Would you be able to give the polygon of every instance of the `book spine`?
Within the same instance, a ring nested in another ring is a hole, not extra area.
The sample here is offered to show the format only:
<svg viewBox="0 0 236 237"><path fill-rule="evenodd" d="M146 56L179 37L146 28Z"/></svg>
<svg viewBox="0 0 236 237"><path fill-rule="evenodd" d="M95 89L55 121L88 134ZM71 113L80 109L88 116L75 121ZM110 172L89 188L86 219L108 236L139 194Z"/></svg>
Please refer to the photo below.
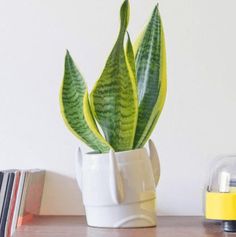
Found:
<svg viewBox="0 0 236 237"><path fill-rule="evenodd" d="M9 209L10 200L11 198L12 188L14 180L15 173L10 173L9 176L8 180L7 187L4 200L3 209L0 222L0 236L3 237L4 237L5 231L6 222Z"/></svg>
<svg viewBox="0 0 236 237"><path fill-rule="evenodd" d="M11 237L11 228L13 216L16 202L18 187L19 187L20 173L18 170L15 174L15 177L12 192L10 203L10 205L7 219L6 224L5 233L5 237Z"/></svg>
<svg viewBox="0 0 236 237"><path fill-rule="evenodd" d="M26 171L25 174L24 184L22 193L21 198L20 204L19 211L16 223L17 223L17 226L15 227L20 227L22 224L22 219L24 215L25 204L26 200L27 191L29 184L30 172L28 171Z"/></svg>
<svg viewBox="0 0 236 237"><path fill-rule="evenodd" d="M0 189L1 191L2 183L4 174L5 173L1 171L0 174Z"/></svg>
<svg viewBox="0 0 236 237"><path fill-rule="evenodd" d="M25 171L21 171L20 177L18 190L17 195L15 207L11 229L11 235L13 235L16 229L17 225L17 221L19 214L19 212L22 196L24 186L25 176Z"/></svg>
<svg viewBox="0 0 236 237"><path fill-rule="evenodd" d="M8 181L9 175L9 173L8 172L4 172L4 174L1 188L0 195L0 221L2 218L3 207L5 195Z"/></svg>

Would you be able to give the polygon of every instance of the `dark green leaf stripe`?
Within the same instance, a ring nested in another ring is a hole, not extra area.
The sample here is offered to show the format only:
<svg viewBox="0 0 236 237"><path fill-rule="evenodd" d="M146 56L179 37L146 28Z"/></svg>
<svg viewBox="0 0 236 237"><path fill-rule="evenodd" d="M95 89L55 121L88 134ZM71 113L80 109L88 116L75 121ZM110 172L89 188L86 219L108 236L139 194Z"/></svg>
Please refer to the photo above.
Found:
<svg viewBox="0 0 236 237"><path fill-rule="evenodd" d="M166 68L165 47L165 43L163 31L161 21L160 15L157 7L155 7L151 19L148 24L141 38L139 38L139 45L135 54L136 73L137 77L138 87L138 120L135 137L134 144L134 148L138 148L143 146L146 142L151 134L154 128L162 110L164 103L166 95Z"/></svg>
<svg viewBox="0 0 236 237"><path fill-rule="evenodd" d="M65 122L68 127L72 133L96 151L103 152L107 152L110 148L110 146L105 140L99 132L97 128L96 124L92 115L89 103L87 88L82 76L79 71L76 67L68 51L65 58L65 65L64 76L60 94L60 98L61 112L63 116Z"/></svg>
<svg viewBox="0 0 236 237"><path fill-rule="evenodd" d="M124 48L124 39L129 19L129 2L126 0L123 4L120 11L120 16L121 20L119 36L112 51L109 56L104 69L91 94L91 108L104 133L106 139L115 151L132 150L138 114L137 93L135 83L135 76L126 56Z"/></svg>

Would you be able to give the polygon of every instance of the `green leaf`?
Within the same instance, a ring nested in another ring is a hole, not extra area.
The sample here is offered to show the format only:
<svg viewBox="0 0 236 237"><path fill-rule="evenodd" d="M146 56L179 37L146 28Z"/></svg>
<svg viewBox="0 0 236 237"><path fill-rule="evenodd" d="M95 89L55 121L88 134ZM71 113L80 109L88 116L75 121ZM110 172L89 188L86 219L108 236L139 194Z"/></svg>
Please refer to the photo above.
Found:
<svg viewBox="0 0 236 237"><path fill-rule="evenodd" d="M151 18L145 30L139 38L138 41L139 41L138 46L135 53L135 59L137 80L138 84L138 108L139 112L134 144L134 148L138 148L144 146L146 142L150 136L156 124L162 110L165 101L166 93L166 66L165 43L163 29L157 5L154 10Z"/></svg>
<svg viewBox="0 0 236 237"><path fill-rule="evenodd" d="M131 70L132 70L132 72L136 77L135 62L134 53L132 44L128 33L127 31L127 35L128 39L127 38L126 53L127 61L129 65ZM136 79L135 82L136 84Z"/></svg>
<svg viewBox="0 0 236 237"><path fill-rule="evenodd" d="M60 93L60 102L61 112L63 116L65 122L68 127L73 134L89 146L96 151L102 152L106 152L110 150L110 146L105 140L99 132L90 109L87 87L83 78L73 61L68 51L65 58L65 66L64 77Z"/></svg>
<svg viewBox="0 0 236 237"><path fill-rule="evenodd" d="M124 39L129 19L129 2L126 0L122 5L120 12L121 23L120 24L120 31L116 42L109 56L104 69L91 94L91 106L92 110L104 133L106 139L115 151L123 151L132 149L137 121L138 107L137 96L136 79L128 61L124 48Z"/></svg>

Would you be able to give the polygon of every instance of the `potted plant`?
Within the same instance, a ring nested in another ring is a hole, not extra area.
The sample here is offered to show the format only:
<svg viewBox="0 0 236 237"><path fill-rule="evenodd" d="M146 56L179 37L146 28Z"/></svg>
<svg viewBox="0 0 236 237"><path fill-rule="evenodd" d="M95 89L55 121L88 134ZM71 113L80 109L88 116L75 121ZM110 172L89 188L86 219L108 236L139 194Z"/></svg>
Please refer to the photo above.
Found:
<svg viewBox="0 0 236 237"><path fill-rule="evenodd" d="M79 148L76 163L77 180L82 193L88 225L99 227L143 227L156 225L155 200L155 188L159 180L160 172L158 155L153 142L149 139L149 154L144 146L148 140L156 124L162 110L166 95L166 63L164 34L158 6L155 6L150 20L133 48L127 29L129 18L129 0L124 0L120 10L120 28L117 40L107 60L104 68L90 95L85 82L68 51L65 58L65 68L63 81L60 93L60 102L62 115L66 124L73 134L93 149L93 152L83 154ZM127 37L127 42L124 48L125 37ZM97 128L99 123L101 129Z"/></svg>

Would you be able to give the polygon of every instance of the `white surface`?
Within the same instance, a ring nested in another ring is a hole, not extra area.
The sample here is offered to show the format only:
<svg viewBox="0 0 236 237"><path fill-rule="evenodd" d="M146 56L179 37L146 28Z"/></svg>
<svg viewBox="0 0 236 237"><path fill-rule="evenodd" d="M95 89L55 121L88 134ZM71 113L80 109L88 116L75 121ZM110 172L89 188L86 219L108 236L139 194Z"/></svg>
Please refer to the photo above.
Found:
<svg viewBox="0 0 236 237"><path fill-rule="evenodd" d="M77 147L80 143L65 127L59 112L58 94L63 72L63 62L66 48L68 48L78 64L89 85L90 90L99 75L118 33L118 19L120 0L85 1L77 0L20 0L0 0L0 112L0 165L2 169L15 167L19 168L34 167L44 168L48 171L42 209L42 214L78 214L83 213L80 195L74 177L74 161ZM153 136L154 141L158 148L162 171L160 183L157 189L159 215L195 215L202 214L202 191L209 161L216 155L235 152L236 116L236 82L235 78L236 32L235 0L222 1L218 0L159 0L160 6L165 28L168 62L168 94L165 107ZM155 0L131 0L131 22L129 28L133 40L146 22L156 2Z"/></svg>
<svg viewBox="0 0 236 237"><path fill-rule="evenodd" d="M76 174L77 180L83 195L83 201L85 209L88 226L105 227L144 227L156 225L156 214L155 203L156 195L155 188L156 188L154 175L153 171L159 168L150 160L158 159L155 150L155 146L151 146L150 152L150 156L145 148L138 149L130 151L116 152L111 151L105 154L82 154L79 151L76 160Z"/></svg>

